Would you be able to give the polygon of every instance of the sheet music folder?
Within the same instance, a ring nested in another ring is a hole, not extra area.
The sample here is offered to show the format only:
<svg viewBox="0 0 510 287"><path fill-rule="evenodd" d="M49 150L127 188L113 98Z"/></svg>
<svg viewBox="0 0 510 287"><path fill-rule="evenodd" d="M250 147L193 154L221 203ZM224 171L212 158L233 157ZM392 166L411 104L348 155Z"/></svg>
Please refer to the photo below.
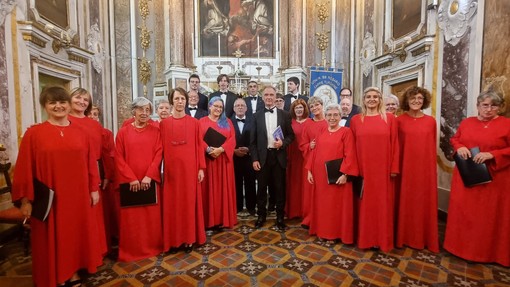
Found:
<svg viewBox="0 0 510 287"><path fill-rule="evenodd" d="M55 192L43 183L38 180L39 179L34 178L33 182L34 194L34 199L32 203L32 209L31 216L44 222L47 218L51 209L52 204L54 197Z"/></svg>
<svg viewBox="0 0 510 287"><path fill-rule="evenodd" d="M153 205L158 203L157 199L156 184L153 179L151 182L150 188L146 190L140 190L136 192L131 191L129 183L124 183L120 184L120 207L135 207L140 206Z"/></svg>
<svg viewBox="0 0 510 287"><path fill-rule="evenodd" d="M334 160L326 161L325 164L326 171L328 184L335 184L338 179L342 174L342 172L340 172L340 167L343 159L336 159Z"/></svg>
<svg viewBox="0 0 510 287"><path fill-rule="evenodd" d="M226 139L226 137L222 134L214 129L210 127L209 127L204 135L203 139L209 147L215 147L217 148L221 146L225 143Z"/></svg>
<svg viewBox="0 0 510 287"><path fill-rule="evenodd" d="M470 187L481 184L487 183L492 181L492 178L487 167L485 163L478 164L474 162L472 158L477 154L480 153L479 147L474 147L470 149L471 154L471 158L465 159L461 158L456 152L454 158L456 165L465 187Z"/></svg>

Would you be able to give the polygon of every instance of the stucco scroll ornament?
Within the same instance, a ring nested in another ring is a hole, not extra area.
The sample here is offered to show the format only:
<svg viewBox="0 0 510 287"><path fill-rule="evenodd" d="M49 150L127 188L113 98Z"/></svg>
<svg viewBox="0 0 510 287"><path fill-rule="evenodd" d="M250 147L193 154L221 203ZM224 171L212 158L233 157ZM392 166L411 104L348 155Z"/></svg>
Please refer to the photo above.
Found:
<svg viewBox="0 0 510 287"><path fill-rule="evenodd" d="M101 33L97 23L90 27L90 32L87 36L87 46L88 50L93 52L94 55L91 61L92 65L98 74L102 72L104 56L103 45L101 38Z"/></svg>
<svg viewBox="0 0 510 287"><path fill-rule="evenodd" d="M438 10L438 26L443 30L445 39L448 43L454 46L459 43L460 39L465 35L469 26L469 22L475 14L477 9L477 0L445 0L442 1Z"/></svg>
<svg viewBox="0 0 510 287"><path fill-rule="evenodd" d="M5 20L6 16L10 14L15 6L17 1L15 0L1 0L0 3L0 25L4 25L3 24Z"/></svg>
<svg viewBox="0 0 510 287"><path fill-rule="evenodd" d="M363 40L363 45L360 52L360 62L362 70L364 75L367 76L371 73L373 65L372 66L371 60L375 57L376 51L376 44L373 37L371 33L367 32Z"/></svg>

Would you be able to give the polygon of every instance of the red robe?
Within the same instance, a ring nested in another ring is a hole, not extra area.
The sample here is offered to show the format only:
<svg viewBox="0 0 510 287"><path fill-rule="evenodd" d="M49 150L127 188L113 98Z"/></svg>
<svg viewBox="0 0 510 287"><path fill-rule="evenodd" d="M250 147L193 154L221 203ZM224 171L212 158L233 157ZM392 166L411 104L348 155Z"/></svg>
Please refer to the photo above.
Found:
<svg viewBox="0 0 510 287"><path fill-rule="evenodd" d="M115 153L116 153L113 134L110 130L103 128L102 137L102 150L101 154L104 172L104 178L108 179L109 182L102 195L104 219L107 242L110 243L111 237L118 237L118 223L120 210L119 205L119 195L116 188L119 185L115 183ZM111 244L109 244L109 249L111 249Z"/></svg>
<svg viewBox="0 0 510 287"><path fill-rule="evenodd" d="M353 227L354 221L354 203L351 181L341 185L331 184L327 184L327 175L324 162L340 158L343 159L340 170L342 173L350 175L358 175L358 167L354 139L350 128L342 127L333 134L326 129L322 129L322 133L316 137L316 146L312 153L306 169L311 171L314 179L314 190L313 194L311 219L309 232L325 239L341 239L343 243L350 244L354 243L354 231Z"/></svg>
<svg viewBox="0 0 510 287"><path fill-rule="evenodd" d="M287 148L286 193L286 209L285 213L288 218L302 217L303 215L302 204L304 200L304 195L303 190L307 180L307 175L304 164L304 157L303 153L299 148L302 143L303 145L303 132L307 126L311 124L312 120L308 119L301 123L300 123L294 119L292 121L292 128L294 132L296 140L291 143Z"/></svg>
<svg viewBox="0 0 510 287"><path fill-rule="evenodd" d="M401 248L405 245L417 249L427 248L434 252L439 252L438 231L438 221L437 214L438 210L436 150L436 122L434 118L428 115L418 118L414 118L405 113L397 118L399 134L401 174L397 179L397 231L396 246Z"/></svg>
<svg viewBox="0 0 510 287"><path fill-rule="evenodd" d="M135 129L133 125L129 125L121 128L118 133L116 139L116 148L117 152L115 158L119 183L128 183L137 180L141 182L144 177L147 176L156 182L158 200L158 204L139 207L130 207L120 208L119 237L119 261L132 261L154 256L163 251L160 186L161 179L160 168L162 156L162 149L159 129L149 124L142 131Z"/></svg>
<svg viewBox="0 0 510 287"><path fill-rule="evenodd" d="M355 137L358 162L360 174L364 179L364 188L362 198L359 202L358 221L358 248L380 247L381 250L386 251L393 249L394 243L394 181L390 174L399 172L399 158L398 129L396 119L392 114L387 113L387 123L379 115L371 116L365 116L363 122L360 114L354 116L351 121L350 127Z"/></svg>
<svg viewBox="0 0 510 287"><path fill-rule="evenodd" d="M97 121L85 116L86 117L81 118L70 115L68 117L70 121L75 123L81 127L89 137L92 143L92 154L98 162L102 156L103 140L102 142L103 127ZM107 246L105 230L105 226L103 210L103 201L104 200L100 199L99 203L93 208L97 222L100 233L97 234L97 240L100 242L104 255L107 251ZM99 189L101 199L103 195L103 191ZM96 162L96 168L98 167L98 163Z"/></svg>
<svg viewBox="0 0 510 287"><path fill-rule="evenodd" d="M235 181L233 162L233 157L234 149L236 144L235 131L231 121L227 119L229 125L229 129L223 129L218 127L217 122L212 121L209 117L204 117L199 120L202 134L200 139L203 139L205 133L209 127L211 127L222 134L227 138L225 142L222 146L225 152L215 159L206 156L206 166L207 166L205 179L202 183L205 227L210 228L216 226L221 226L231 228L237 223L237 217ZM203 141L203 148L208 145Z"/></svg>
<svg viewBox="0 0 510 287"><path fill-rule="evenodd" d="M324 120L316 122L312 120L306 127L303 131L302 136L301 143L299 148L303 152L304 164L306 166L308 161L311 156L312 150L310 147L310 142L315 139L321 133L322 129L327 128L327 122ZM311 220L312 205L313 193L314 187L305 179L303 185L302 210L303 217L302 224L305 225L309 225Z"/></svg>
<svg viewBox="0 0 510 287"><path fill-rule="evenodd" d="M170 117L160 122L161 137L163 144L164 169L163 215L163 228L164 250L174 247L178 247L182 244L205 243L206 239L204 221L201 185L198 182L198 169L206 170L204 149L202 145L200 126L197 120L186 114L183 118L176 118Z"/></svg>
<svg viewBox="0 0 510 287"><path fill-rule="evenodd" d="M31 218L32 272L35 285L39 287L54 286L67 280L78 270L84 268L91 273L96 272L96 267L102 265L102 247L97 238L99 232L93 211L97 207L91 207L91 201L90 192L98 190L99 180L97 169L96 159L91 152L91 143L83 130L73 122L67 127L63 128L54 126L47 122L30 127L26 132L21 143L15 169L12 190L12 197L13 201L26 197L32 201L34 197L32 182L36 178L55 191L54 201L46 221L42 222L35 218Z"/></svg>
<svg viewBox="0 0 510 287"><path fill-rule="evenodd" d="M444 248L455 255L468 260L479 262L495 262L510 268L510 119L499 116L488 124L480 122L476 117L468 118L461 122L456 134L451 139L451 143L455 151L461 147L472 148L478 146L481 152L489 152L495 157L486 162L492 177L492 182L468 188L464 186L456 167L452 179Z"/></svg>

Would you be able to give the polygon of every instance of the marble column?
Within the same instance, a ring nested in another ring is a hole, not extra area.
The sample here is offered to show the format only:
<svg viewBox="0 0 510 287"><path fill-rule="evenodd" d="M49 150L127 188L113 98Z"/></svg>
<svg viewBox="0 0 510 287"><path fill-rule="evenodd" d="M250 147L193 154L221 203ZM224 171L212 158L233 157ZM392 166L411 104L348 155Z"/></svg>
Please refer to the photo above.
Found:
<svg viewBox="0 0 510 287"><path fill-rule="evenodd" d="M103 81L102 74L98 73L95 68L91 68L91 79L92 85L90 93L92 94L93 98L93 103L100 107L104 110L104 104L103 106L104 101L103 96ZM101 27L100 14L99 10L101 5L100 6L99 0L91 0L87 3L89 3L89 13L90 25L97 24L100 31L103 31L103 27ZM86 30L90 30L90 28Z"/></svg>
<svg viewBox="0 0 510 287"><path fill-rule="evenodd" d="M185 16L185 4L182 2L192 2L194 1L169 0L169 14L170 28L169 32L170 40L170 52L171 66L184 66L184 55L185 41L183 41L185 33L185 27L184 22L186 18Z"/></svg>
<svg viewBox="0 0 510 287"><path fill-rule="evenodd" d="M364 8L363 35L362 40L366 34L369 33L374 36L374 24L373 20L374 10L374 0L368 0L364 2ZM369 72L371 73L367 75L362 74L363 87L360 92L362 92L364 89L373 85L373 72Z"/></svg>
<svg viewBox="0 0 510 287"><path fill-rule="evenodd" d="M195 66L194 62L193 37L197 36L194 32L194 1L184 1L184 15L183 19L184 25L184 35L187 36L182 38L184 42L184 50L185 66L190 67Z"/></svg>
<svg viewBox="0 0 510 287"><path fill-rule="evenodd" d="M332 35L331 40L331 45L336 48L334 50L335 56L335 67L339 68L344 70L343 77L343 82L346 87L350 81L350 46L351 24L351 0L336 0L336 10L331 13L336 13L335 30L335 35Z"/></svg>
<svg viewBox="0 0 510 287"><path fill-rule="evenodd" d="M161 24L165 22L164 15L164 1L153 1L154 9L153 8L154 20L153 26L154 34L150 35L153 40L154 44L154 63L155 73L153 74L154 78L154 83L165 83L164 72L166 68L165 63L165 41L166 37L160 37L156 35L165 35L165 25Z"/></svg>
<svg viewBox="0 0 510 287"><path fill-rule="evenodd" d="M279 2L279 15L280 23L279 27L280 31L279 35L281 40L280 55L280 66L285 69L289 67L289 9L289 0L283 0Z"/></svg>
<svg viewBox="0 0 510 287"><path fill-rule="evenodd" d="M0 143L4 144L8 151L10 149L9 144L11 141L11 135L9 111L9 104L8 85L7 64L5 34L5 26L0 22L0 126L2 127L0 130Z"/></svg>
<svg viewBox="0 0 510 287"><path fill-rule="evenodd" d="M303 0L294 0L289 2L288 12L289 14L288 23L289 45L288 49L289 57L289 68L301 68L303 64L302 61L302 51L304 43L302 43L302 34L304 33L302 24L303 14Z"/></svg>

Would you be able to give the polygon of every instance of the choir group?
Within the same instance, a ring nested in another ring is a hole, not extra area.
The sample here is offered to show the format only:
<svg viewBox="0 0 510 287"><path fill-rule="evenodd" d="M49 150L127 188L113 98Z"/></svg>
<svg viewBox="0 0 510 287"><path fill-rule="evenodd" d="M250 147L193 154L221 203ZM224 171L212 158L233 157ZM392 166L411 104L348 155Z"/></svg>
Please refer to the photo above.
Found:
<svg viewBox="0 0 510 287"><path fill-rule="evenodd" d="M321 98L299 95L299 80L293 77L288 80L289 94L278 98L275 88L266 85L261 91L255 81L248 82L248 96L241 98L228 91L228 75L219 75L218 80L219 90L207 97L198 91L200 80L196 74L189 78L191 92L177 87L155 109L160 119L151 120L154 109L151 101L143 97L135 98L131 105L132 118L124 122L113 141L113 134L98 123L100 109L92 105L92 95L80 87L70 92L60 87L45 87L40 96L40 103L47 115L47 121L30 127L23 136L15 169L12 192L14 202L21 202L21 212L30 219L34 197L33 180L37 179L56 192L48 217L43 221L31 217L32 237L33 279L37 286L81 286L77 270L84 269L93 274L118 237L118 261L134 261L162 253L191 252L194 246L205 243L207 235L235 226L239 217L257 216L254 228L264 227L268 213L276 212L275 229L281 231L287 229L283 218L301 218L303 228L321 239L356 245L360 249L379 249L385 252L405 246L439 252L437 169L437 122L422 111L431 105L431 92L419 87L410 87L404 92L402 99L386 106L381 91L373 86L362 93L361 106L354 105L352 91L344 87L340 94L341 103L324 106ZM462 121L450 143L458 155L486 165L491 172L492 182L465 188L455 167L453 174L444 249L469 261L498 263L510 267L510 120L498 114L504 100L494 92L484 92L477 97L478 115ZM143 192L156 185L157 200L155 204L133 207L119 207L119 184L126 184L128 192ZM326 162L341 159L339 174L329 181ZM212 146L205 140L213 133L223 142ZM478 146L481 152L473 157L469 150ZM399 104L402 114L394 116Z"/></svg>

